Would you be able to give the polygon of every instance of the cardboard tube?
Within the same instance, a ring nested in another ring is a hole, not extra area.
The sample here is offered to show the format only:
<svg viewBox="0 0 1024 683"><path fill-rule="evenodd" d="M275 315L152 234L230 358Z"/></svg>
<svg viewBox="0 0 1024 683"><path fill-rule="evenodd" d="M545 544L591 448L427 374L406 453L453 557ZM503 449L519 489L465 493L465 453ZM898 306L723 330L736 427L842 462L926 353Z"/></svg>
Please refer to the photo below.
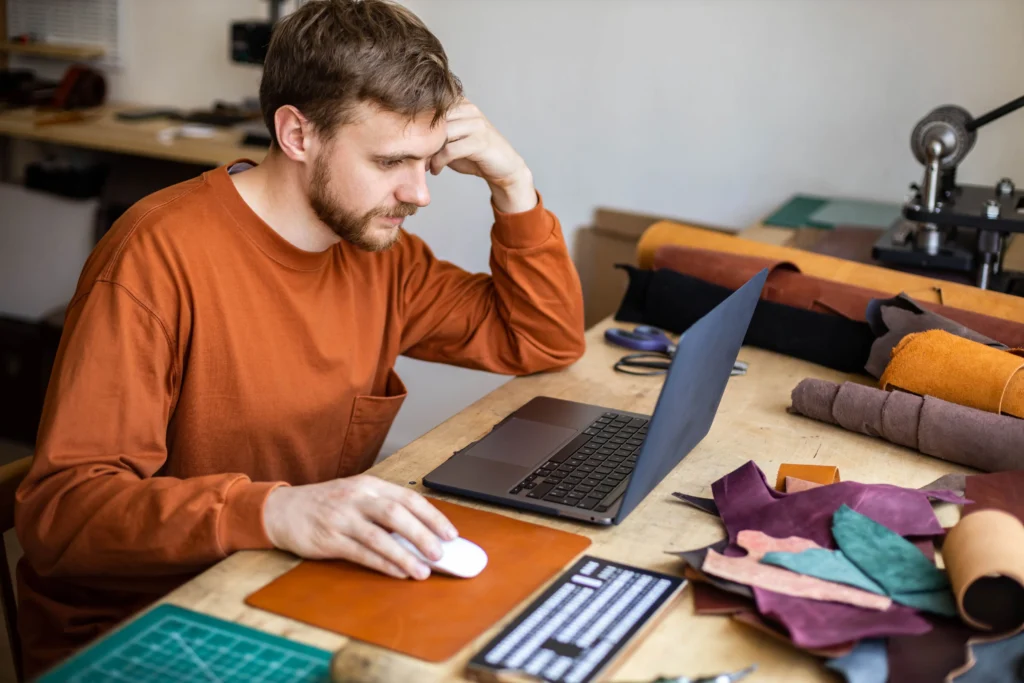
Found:
<svg viewBox="0 0 1024 683"><path fill-rule="evenodd" d="M984 509L967 515L949 532L943 545L943 556L961 617L968 624L977 628L1000 633L1016 633L1024 629L1024 525L1014 516L999 510Z"/></svg>

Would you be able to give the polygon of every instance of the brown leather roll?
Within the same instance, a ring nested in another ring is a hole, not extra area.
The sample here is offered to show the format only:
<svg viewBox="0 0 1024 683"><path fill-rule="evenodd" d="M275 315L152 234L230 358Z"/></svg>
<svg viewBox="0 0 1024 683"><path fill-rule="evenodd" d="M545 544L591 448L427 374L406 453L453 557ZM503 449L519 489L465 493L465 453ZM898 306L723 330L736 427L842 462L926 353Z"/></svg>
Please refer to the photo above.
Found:
<svg viewBox="0 0 1024 683"><path fill-rule="evenodd" d="M642 268L652 268L658 247L669 244L759 257L777 262L783 261L793 265L806 275L883 292L890 296L903 291L920 303L934 303L1018 322L1024 322L1024 298L967 285L914 275L890 269L845 260L788 247L784 247L752 241L729 234L662 220L650 226L643 234L637 244L637 263ZM967 326L979 331L977 327L965 322Z"/></svg>

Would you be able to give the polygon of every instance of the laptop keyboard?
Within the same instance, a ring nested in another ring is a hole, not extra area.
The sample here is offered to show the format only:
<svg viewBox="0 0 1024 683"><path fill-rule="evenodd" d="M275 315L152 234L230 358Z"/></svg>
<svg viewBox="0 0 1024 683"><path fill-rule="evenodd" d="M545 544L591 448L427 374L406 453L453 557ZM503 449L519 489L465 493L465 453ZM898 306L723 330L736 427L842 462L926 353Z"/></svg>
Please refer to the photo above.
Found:
<svg viewBox="0 0 1024 683"><path fill-rule="evenodd" d="M606 412L564 448L544 463L508 492L514 495L524 492L527 497L604 513L622 494L635 465L637 452L646 436L648 420Z"/></svg>

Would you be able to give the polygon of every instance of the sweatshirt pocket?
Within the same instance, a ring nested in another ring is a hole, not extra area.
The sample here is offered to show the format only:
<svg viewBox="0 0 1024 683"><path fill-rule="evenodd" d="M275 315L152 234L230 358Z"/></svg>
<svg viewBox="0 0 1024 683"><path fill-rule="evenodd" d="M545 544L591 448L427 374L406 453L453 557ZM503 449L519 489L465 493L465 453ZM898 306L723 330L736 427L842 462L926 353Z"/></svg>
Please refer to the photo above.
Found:
<svg viewBox="0 0 1024 683"><path fill-rule="evenodd" d="M351 476L363 472L372 466L383 444L387 434L407 395L406 388L395 371L390 368L385 386L385 396L367 395L357 396L354 402L347 432L343 447L337 477Z"/></svg>

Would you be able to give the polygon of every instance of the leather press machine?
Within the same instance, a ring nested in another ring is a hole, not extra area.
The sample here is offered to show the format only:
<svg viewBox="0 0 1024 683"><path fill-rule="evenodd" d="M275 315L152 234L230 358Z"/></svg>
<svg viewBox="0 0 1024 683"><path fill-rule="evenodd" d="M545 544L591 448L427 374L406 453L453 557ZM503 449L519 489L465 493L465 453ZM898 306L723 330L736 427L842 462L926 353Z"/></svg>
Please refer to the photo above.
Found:
<svg viewBox="0 0 1024 683"><path fill-rule="evenodd" d="M938 107L920 121L911 134L911 149L915 157L925 167L922 185L912 184L901 216L874 244L872 254L876 260L902 268L921 268L974 273L979 288L1024 294L1024 274L1003 273L1002 260L1008 234L1024 232L1024 191L1018 190L1011 179L1005 178L990 186L959 185L956 181L957 168L974 146L979 128L1024 106L1023 96L975 119L962 107L951 105Z"/></svg>

